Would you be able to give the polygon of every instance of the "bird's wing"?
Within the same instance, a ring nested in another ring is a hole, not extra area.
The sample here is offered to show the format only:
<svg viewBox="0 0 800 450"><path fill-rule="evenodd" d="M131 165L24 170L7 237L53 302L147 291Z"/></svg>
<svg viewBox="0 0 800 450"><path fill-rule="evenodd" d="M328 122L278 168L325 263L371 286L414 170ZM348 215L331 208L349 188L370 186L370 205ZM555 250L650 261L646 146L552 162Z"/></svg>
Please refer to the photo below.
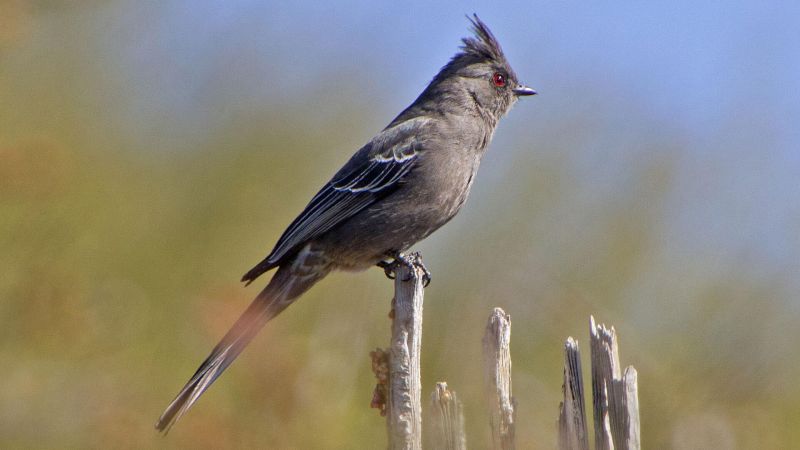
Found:
<svg viewBox="0 0 800 450"><path fill-rule="evenodd" d="M323 187L299 216L290 225L277 244L269 259L274 262L280 259L286 252L307 241L322 234L351 217L358 212L371 204L388 191L413 166L413 159L398 161L394 159L373 159L341 178L334 179Z"/></svg>
<svg viewBox="0 0 800 450"><path fill-rule="evenodd" d="M284 257L307 241L323 234L391 192L402 178L413 168L423 147L417 136L420 127L425 125L423 121L413 120L385 130L359 151L348 162L312 199L306 207L284 232L267 258L247 273L242 280L249 283L265 271L277 266Z"/></svg>

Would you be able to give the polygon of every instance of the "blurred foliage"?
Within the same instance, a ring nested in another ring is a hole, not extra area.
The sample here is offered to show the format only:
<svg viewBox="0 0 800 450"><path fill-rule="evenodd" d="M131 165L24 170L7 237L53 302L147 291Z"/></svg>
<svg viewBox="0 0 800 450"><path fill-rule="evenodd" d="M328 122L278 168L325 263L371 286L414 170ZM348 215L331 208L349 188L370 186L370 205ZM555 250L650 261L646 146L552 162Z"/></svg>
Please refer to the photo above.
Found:
<svg viewBox="0 0 800 450"><path fill-rule="evenodd" d="M361 96L342 87L350 68L337 68L325 78L330 92L313 92L288 104L278 99L251 102L226 97L227 90L207 87L209 119L197 125L206 133L188 132L162 110L155 126L131 126L137 106L136 90L82 39L88 10L108 8L103 2L0 2L0 337L0 355L7 364L0 390L0 445L4 448L383 448L385 439L384 421L369 406L373 384L368 351L387 344L391 287L380 271L332 275L266 328L245 353L165 439L151 428L159 413L257 291L240 287L238 277L264 256L287 223L349 153L391 118L377 96ZM512 350L520 448L553 447L561 381L561 343L570 334L585 343L590 313L619 329L622 359L639 370L643 437L646 448L790 448L800 443L800 362L796 266L781 266L754 249L718 241L714 223L701 216L688 226L709 229L716 246L684 241L686 204L698 209L716 202L714 181L747 173L703 171L704 189L686 178L700 170L690 138L636 111L644 106L635 99L610 105L610 115L625 116L629 126L622 131L591 108L542 112L559 99L523 101L501 127L464 213L420 247L435 278L426 295L423 374L426 390L445 379L465 403L470 443L479 449L486 440L480 345L485 320L493 306L503 306L513 317ZM800 240L774 233L764 245L781 247L796 256Z"/></svg>

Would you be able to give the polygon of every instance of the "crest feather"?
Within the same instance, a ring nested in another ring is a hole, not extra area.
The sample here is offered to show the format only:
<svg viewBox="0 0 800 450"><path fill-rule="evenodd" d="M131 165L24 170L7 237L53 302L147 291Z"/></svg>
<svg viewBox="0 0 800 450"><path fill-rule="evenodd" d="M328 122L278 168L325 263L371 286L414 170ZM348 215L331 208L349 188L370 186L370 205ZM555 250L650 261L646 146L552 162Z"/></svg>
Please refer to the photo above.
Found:
<svg viewBox="0 0 800 450"><path fill-rule="evenodd" d="M473 26L472 29L474 37L462 38L463 45L461 48L464 54L472 56L481 59L490 60L498 62L505 62L505 57L499 43L490 30L487 25L480 20L476 13L472 17L466 16Z"/></svg>

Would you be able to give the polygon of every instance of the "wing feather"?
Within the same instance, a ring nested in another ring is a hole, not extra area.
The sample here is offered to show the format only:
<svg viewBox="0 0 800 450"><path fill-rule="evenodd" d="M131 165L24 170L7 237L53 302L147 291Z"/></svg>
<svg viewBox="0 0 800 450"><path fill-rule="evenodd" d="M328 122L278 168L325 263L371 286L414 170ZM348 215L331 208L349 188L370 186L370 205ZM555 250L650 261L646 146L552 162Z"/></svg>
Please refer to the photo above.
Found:
<svg viewBox="0 0 800 450"><path fill-rule="evenodd" d="M412 157L399 161L394 159L378 160L374 159L343 176L335 178L325 185L304 210L287 229L268 258L268 263L275 263L287 253L301 244L328 231L335 226L345 221L390 192L400 179L412 169L416 158Z"/></svg>

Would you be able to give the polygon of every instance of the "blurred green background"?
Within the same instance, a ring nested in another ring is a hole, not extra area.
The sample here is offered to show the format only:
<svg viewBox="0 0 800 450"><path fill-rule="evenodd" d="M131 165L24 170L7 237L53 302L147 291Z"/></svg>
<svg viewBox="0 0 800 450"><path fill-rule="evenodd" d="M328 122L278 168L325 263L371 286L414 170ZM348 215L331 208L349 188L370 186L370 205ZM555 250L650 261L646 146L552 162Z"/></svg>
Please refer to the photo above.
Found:
<svg viewBox="0 0 800 450"><path fill-rule="evenodd" d="M513 317L512 342L519 448L553 448L561 382L563 339L573 334L586 350L589 314L618 328L623 364L638 368L644 448L800 448L800 176L800 5L787 1L590 3L576 1L378 5L354 0L309 6L252 1L0 1L0 354L5 368L0 390L0 448L384 448L384 420L368 407L374 386L368 351L388 343L390 287L381 270L330 276L272 323L166 438L152 428L157 416L263 284L244 289L237 279L269 251L282 230L343 161L414 99L468 32L463 13L477 12L495 32L521 79L542 94L520 102L499 128L468 203L458 218L418 247L434 275L425 304L423 380L426 393L444 379L465 402L470 446L483 449L487 441L480 352L484 323L493 305L505 308Z"/></svg>

